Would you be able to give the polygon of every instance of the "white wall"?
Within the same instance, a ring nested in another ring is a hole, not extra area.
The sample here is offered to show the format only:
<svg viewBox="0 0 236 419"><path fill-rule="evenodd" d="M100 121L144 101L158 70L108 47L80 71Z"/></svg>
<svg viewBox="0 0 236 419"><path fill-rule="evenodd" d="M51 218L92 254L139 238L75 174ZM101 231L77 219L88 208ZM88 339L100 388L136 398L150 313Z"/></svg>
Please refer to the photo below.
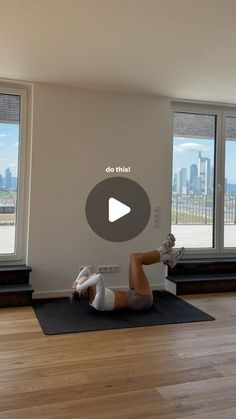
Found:
<svg viewBox="0 0 236 419"><path fill-rule="evenodd" d="M32 178L31 187L29 245L27 263L32 266L31 282L37 292L55 292L69 290L80 266L84 264L117 264L121 266L120 274L105 275L106 285L113 287L128 286L128 259L131 252L144 251L156 248L164 239L170 228L171 151L170 120L170 103L168 99L151 97L90 91L40 84L36 84L34 90L33 113ZM153 217L144 231L133 240L122 243L114 243L106 241L96 236L87 223L84 209L87 196L95 184L109 176L104 172L107 165L131 165L132 172L129 177L142 185L148 194L152 204L160 204L160 221L159 228L153 228ZM148 267L146 271L153 287L164 284L165 268L161 265Z"/></svg>

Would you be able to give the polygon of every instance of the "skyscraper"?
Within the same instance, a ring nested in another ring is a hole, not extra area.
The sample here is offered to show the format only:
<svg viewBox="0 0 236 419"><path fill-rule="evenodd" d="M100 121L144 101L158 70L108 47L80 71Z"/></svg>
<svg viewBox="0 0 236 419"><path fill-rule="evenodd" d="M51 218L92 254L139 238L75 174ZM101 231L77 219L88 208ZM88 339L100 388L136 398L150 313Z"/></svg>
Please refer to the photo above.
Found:
<svg viewBox="0 0 236 419"><path fill-rule="evenodd" d="M198 167L198 171L200 178L200 191L202 194L206 194L210 193L210 159L208 158L202 157L201 152L200 150L199 152Z"/></svg>
<svg viewBox="0 0 236 419"><path fill-rule="evenodd" d="M6 190L10 190L11 188L12 175L9 166L5 171L5 188Z"/></svg>
<svg viewBox="0 0 236 419"><path fill-rule="evenodd" d="M193 183L193 179L197 177L198 175L198 168L196 164L192 164L190 167L190 182Z"/></svg>
<svg viewBox="0 0 236 419"><path fill-rule="evenodd" d="M182 168L178 170L177 181L177 193L180 194L186 194L187 192L187 170L186 168Z"/></svg>
<svg viewBox="0 0 236 419"><path fill-rule="evenodd" d="M198 177L198 168L196 164L192 164L190 167L190 193L191 193L195 194L199 192L196 188L196 180Z"/></svg>
<svg viewBox="0 0 236 419"><path fill-rule="evenodd" d="M173 188L172 188L174 193L177 193L177 173L174 174L173 183Z"/></svg>

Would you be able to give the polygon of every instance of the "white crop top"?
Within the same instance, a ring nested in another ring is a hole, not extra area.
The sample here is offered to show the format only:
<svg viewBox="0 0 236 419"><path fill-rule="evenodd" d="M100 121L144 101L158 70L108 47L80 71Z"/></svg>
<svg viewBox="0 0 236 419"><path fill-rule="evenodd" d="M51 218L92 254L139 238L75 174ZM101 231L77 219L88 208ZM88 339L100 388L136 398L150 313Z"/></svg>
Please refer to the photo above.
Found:
<svg viewBox="0 0 236 419"><path fill-rule="evenodd" d="M111 289L105 288L105 292L104 296L97 294L96 295L92 303L89 304L97 310L104 311L113 311L115 307L115 295L113 291Z"/></svg>

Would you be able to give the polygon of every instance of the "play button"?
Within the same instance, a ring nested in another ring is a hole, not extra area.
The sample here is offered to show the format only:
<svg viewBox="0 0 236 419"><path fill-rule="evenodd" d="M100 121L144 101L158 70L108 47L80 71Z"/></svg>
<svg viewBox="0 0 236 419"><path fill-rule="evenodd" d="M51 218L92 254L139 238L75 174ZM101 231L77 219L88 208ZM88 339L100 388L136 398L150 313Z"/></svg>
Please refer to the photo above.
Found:
<svg viewBox="0 0 236 419"><path fill-rule="evenodd" d="M113 177L104 180L97 184L90 192L87 199L85 209L86 216L88 223L93 231L102 238L110 241L119 242L130 240L140 234L146 226L149 220L151 207L149 199L143 188L137 183L125 177Z"/></svg>
<svg viewBox="0 0 236 419"><path fill-rule="evenodd" d="M114 222L123 217L131 212L131 208L123 203L114 198L109 198L109 208L108 217L110 222Z"/></svg>

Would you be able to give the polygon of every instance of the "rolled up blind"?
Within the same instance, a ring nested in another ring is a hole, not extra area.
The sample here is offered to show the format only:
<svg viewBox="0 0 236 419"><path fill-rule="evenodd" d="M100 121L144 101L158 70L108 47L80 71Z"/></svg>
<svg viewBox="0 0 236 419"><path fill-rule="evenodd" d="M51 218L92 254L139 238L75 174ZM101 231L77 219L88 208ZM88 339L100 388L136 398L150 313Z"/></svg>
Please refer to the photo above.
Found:
<svg viewBox="0 0 236 419"><path fill-rule="evenodd" d="M0 123L13 123L15 124L20 122L20 103L21 97L18 95L6 94L0 93Z"/></svg>

